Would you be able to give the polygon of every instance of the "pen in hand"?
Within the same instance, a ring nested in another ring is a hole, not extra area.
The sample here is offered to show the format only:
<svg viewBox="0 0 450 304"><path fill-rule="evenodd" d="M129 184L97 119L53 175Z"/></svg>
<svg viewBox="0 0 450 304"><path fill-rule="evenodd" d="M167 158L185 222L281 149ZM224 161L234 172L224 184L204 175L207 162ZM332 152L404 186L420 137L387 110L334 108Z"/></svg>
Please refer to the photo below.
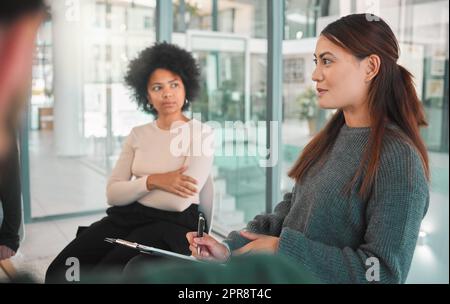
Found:
<svg viewBox="0 0 450 304"><path fill-rule="evenodd" d="M205 219L202 213L199 213L198 228L197 233L197 237L203 237L203 233L205 228ZM197 245L197 253L199 257L201 253L201 246L199 245Z"/></svg>

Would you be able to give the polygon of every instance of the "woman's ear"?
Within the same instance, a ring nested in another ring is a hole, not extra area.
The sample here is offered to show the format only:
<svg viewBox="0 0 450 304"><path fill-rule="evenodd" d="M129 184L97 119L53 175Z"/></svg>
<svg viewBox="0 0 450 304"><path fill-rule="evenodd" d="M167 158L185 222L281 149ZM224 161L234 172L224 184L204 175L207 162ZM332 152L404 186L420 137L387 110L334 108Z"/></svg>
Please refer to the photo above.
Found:
<svg viewBox="0 0 450 304"><path fill-rule="evenodd" d="M366 82L370 82L379 72L379 71L381 64L381 60L379 56L377 55L372 54L366 58L367 62L366 71Z"/></svg>

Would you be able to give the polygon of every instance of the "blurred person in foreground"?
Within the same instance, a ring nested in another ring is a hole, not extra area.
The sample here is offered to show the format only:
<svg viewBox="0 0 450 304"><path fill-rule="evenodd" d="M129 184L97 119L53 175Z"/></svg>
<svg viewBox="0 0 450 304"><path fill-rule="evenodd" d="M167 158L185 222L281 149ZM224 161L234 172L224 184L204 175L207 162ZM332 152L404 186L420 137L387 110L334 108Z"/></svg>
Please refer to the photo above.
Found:
<svg viewBox="0 0 450 304"><path fill-rule="evenodd" d="M7 259L15 255L19 246L19 230L22 219L19 156L17 140L17 135L21 118L31 86L31 75L34 44L37 30L44 16L44 10L45 6L43 0L24 0L20 1L2 0L0 4L0 203L2 216L0 218L1 222L0 231L0 261Z"/></svg>
<svg viewBox="0 0 450 304"><path fill-rule="evenodd" d="M37 30L44 16L44 10L45 6L43 0L24 0L20 1L6 0L0 1L0 158L6 156L10 148L11 140L9 140L11 123L14 119L11 112L20 113L20 109L15 104L18 100L23 99L30 90L32 63L35 39Z"/></svg>

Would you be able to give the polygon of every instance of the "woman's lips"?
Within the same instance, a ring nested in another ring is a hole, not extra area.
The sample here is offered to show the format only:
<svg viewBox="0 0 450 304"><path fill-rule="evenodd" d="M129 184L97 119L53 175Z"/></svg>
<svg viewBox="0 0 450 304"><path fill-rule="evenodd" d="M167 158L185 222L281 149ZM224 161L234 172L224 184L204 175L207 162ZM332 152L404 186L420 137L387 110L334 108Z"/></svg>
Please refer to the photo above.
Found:
<svg viewBox="0 0 450 304"><path fill-rule="evenodd" d="M319 97L323 96L326 92L327 92L329 91L324 89L318 88L317 87L317 92Z"/></svg>
<svg viewBox="0 0 450 304"><path fill-rule="evenodd" d="M163 103L162 106L165 107L171 107L176 105L176 103L172 102L165 102L167 103Z"/></svg>

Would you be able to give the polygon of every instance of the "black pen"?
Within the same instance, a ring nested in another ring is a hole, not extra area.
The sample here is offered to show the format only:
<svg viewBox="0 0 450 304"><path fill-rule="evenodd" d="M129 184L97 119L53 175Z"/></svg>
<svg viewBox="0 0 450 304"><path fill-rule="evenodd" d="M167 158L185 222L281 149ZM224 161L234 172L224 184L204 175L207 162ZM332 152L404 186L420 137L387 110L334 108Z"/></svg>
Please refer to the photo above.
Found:
<svg viewBox="0 0 450 304"><path fill-rule="evenodd" d="M199 213L198 228L197 233L197 237L203 237L203 233L205 228L205 219L202 213ZM197 253L200 257L201 249L200 244L199 246L198 244L197 251Z"/></svg>

